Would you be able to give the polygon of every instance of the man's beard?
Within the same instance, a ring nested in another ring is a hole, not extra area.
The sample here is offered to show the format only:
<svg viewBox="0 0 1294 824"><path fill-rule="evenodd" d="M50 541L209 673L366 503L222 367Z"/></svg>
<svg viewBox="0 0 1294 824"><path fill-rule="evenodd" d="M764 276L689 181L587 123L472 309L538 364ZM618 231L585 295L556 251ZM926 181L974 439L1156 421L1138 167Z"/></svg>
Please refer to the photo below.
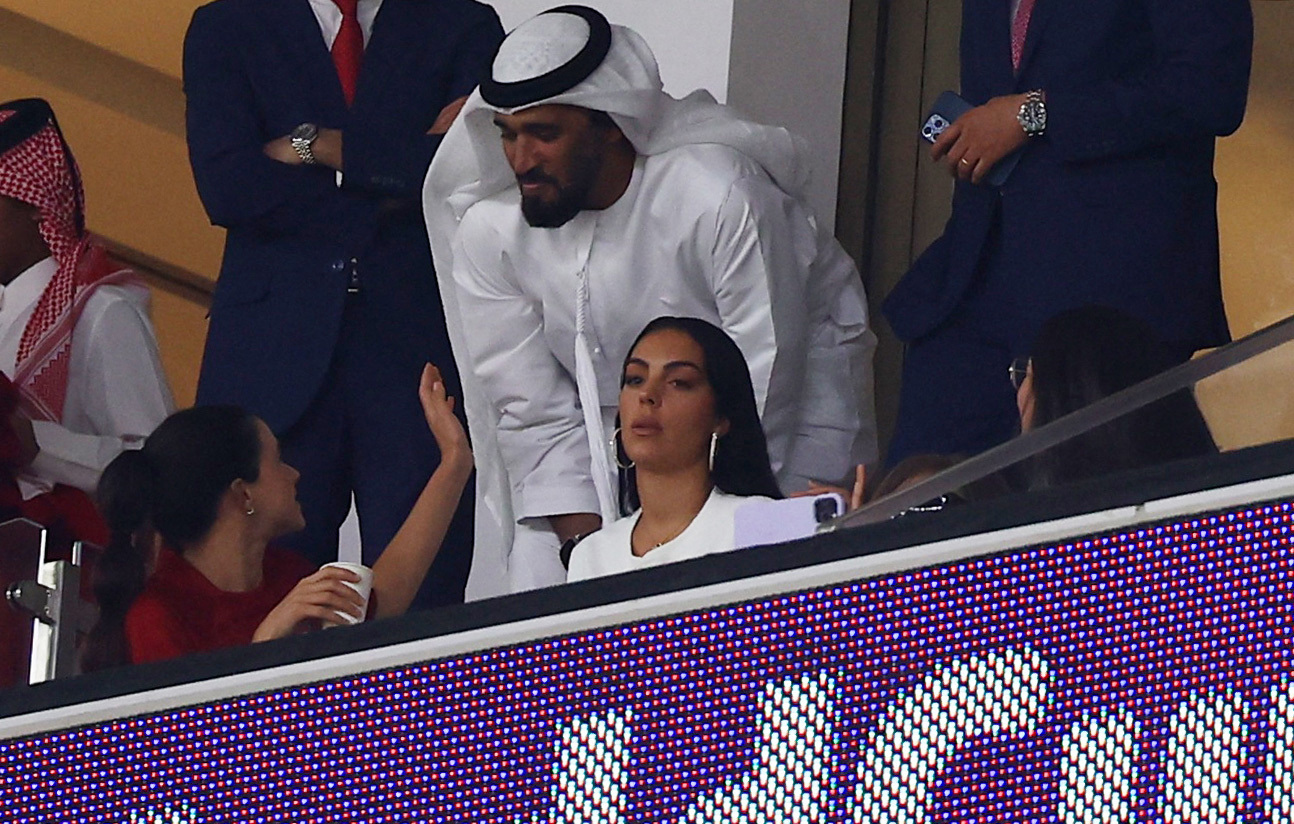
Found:
<svg viewBox="0 0 1294 824"><path fill-rule="evenodd" d="M586 207L589 196L597 181L602 164L602 156L591 152L572 156L570 168L570 182L563 187L556 179L536 170L517 177L518 184L533 182L550 184L556 191L556 198L550 201L537 196L522 196L521 208L523 216L529 225L536 228L557 228L567 223Z"/></svg>

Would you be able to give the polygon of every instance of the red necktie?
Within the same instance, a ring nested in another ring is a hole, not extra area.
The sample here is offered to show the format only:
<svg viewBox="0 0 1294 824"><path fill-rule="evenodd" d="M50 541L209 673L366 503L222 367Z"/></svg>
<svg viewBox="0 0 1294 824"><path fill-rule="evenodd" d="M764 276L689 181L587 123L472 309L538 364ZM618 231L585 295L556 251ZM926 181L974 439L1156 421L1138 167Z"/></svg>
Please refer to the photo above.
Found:
<svg viewBox="0 0 1294 824"><path fill-rule="evenodd" d="M1035 0L1021 0L1012 23L1011 40L1012 61L1014 70L1018 72L1021 61L1031 15L1035 4Z"/></svg>
<svg viewBox="0 0 1294 824"><path fill-rule="evenodd" d="M352 104L357 86L364 46L362 30L359 23L357 13L358 0L333 0L343 14L341 26L332 46L331 53L339 78L347 105Z"/></svg>

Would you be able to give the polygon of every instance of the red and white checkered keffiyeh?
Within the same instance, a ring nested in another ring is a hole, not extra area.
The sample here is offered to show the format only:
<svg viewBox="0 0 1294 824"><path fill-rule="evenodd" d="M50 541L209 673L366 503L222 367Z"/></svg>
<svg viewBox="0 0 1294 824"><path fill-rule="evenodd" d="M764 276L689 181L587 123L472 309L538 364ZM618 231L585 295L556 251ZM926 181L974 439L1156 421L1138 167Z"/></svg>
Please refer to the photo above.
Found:
<svg viewBox="0 0 1294 824"><path fill-rule="evenodd" d="M109 283L139 283L133 272L112 262L103 248L93 242L84 227L84 196L79 171L52 116L35 134L0 154L0 194L37 207L40 216L39 230L59 269L41 295L20 340L13 380L23 395L24 409L33 419L60 422L66 397L72 333L88 298L96 287ZM0 103L0 126L19 112Z"/></svg>

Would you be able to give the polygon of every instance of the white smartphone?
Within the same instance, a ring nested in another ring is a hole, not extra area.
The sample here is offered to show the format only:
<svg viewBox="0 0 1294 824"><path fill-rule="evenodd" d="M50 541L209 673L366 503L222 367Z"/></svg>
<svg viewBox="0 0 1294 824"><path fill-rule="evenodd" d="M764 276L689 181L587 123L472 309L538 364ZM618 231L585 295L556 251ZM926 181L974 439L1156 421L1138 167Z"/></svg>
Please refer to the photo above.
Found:
<svg viewBox="0 0 1294 824"><path fill-rule="evenodd" d="M735 511L734 536L734 549L792 541L812 536L820 524L845 513L845 500L837 493L825 493L817 496L755 501L744 503Z"/></svg>

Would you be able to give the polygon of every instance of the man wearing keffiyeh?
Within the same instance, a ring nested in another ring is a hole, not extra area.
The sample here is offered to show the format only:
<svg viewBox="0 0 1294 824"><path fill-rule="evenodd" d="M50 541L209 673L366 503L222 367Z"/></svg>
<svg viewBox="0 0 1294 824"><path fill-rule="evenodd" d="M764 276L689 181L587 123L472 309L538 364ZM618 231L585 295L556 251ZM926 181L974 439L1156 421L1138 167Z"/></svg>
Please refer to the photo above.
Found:
<svg viewBox="0 0 1294 824"><path fill-rule="evenodd" d="M0 429L0 509L52 525L59 521L81 539L103 540L84 492L92 492L104 465L148 434L175 406L159 362L157 346L147 315L147 290L133 273L112 261L85 229L84 195L78 169L47 102L29 98L0 104L0 374L0 410L7 425Z"/></svg>

